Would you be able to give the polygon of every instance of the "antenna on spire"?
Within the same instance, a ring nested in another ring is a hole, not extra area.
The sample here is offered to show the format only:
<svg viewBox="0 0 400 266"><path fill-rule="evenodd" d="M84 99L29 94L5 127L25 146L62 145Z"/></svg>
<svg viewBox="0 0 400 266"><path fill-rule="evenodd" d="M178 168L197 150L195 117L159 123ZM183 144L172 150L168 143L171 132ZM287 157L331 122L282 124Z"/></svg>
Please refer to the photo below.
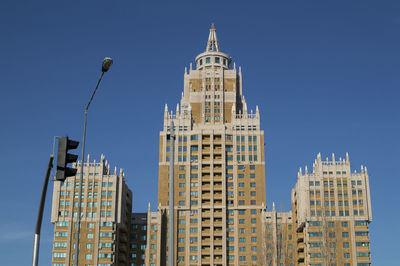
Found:
<svg viewBox="0 0 400 266"><path fill-rule="evenodd" d="M207 44L206 51L220 51L217 39L215 25L213 21L211 25L208 41Z"/></svg>

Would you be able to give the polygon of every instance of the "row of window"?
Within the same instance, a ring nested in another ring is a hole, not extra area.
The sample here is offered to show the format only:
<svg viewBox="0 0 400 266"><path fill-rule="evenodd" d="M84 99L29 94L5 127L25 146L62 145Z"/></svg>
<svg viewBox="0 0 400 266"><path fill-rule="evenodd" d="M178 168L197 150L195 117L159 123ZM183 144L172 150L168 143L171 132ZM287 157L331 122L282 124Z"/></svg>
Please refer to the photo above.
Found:
<svg viewBox="0 0 400 266"><path fill-rule="evenodd" d="M103 196L112 196L112 191L102 191L101 194ZM70 196L70 191L60 191L60 196ZM94 196L96 199L97 197L97 192L88 192L88 197L91 198ZM75 199L76 198L78 198L78 193L80 192L74 192ZM83 195L82 196L83 198Z"/></svg>
<svg viewBox="0 0 400 266"><path fill-rule="evenodd" d="M214 59L214 63L220 64L221 60L221 58L219 57L213 57ZM212 63L211 62L211 57L206 57L205 59L205 63L208 64ZM222 58L223 65L227 66L227 60L224 58ZM202 66L203 64L203 59L200 59L199 61L199 65ZM215 50L214 48L210 47L210 50Z"/></svg>
<svg viewBox="0 0 400 266"><path fill-rule="evenodd" d="M346 174L346 171L336 171L336 174L339 175L341 174L344 175ZM323 174L326 175L328 174L331 175L333 174L333 171L328 171L330 172L326 171L323 171Z"/></svg>
<svg viewBox="0 0 400 266"><path fill-rule="evenodd" d="M246 138L246 136L237 136L236 138L237 142L245 142ZM249 142L256 142L257 140L257 136L247 136ZM187 142L187 136L178 136L178 141L181 142ZM191 135L190 138L190 140L197 140L199 139L199 135ZM233 136L231 135L226 135L226 140L233 140ZM210 103L206 104L206 106L210 105ZM168 142L170 142L169 138L167 141ZM217 137L219 136L215 136L213 137Z"/></svg>

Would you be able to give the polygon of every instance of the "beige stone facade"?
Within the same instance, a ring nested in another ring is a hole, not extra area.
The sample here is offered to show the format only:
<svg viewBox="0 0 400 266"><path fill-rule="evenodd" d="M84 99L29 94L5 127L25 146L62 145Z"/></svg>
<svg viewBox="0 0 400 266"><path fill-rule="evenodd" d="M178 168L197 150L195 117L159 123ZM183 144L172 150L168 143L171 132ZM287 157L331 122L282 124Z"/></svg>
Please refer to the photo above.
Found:
<svg viewBox="0 0 400 266"><path fill-rule="evenodd" d="M214 27L212 27L205 52L196 57L196 70L191 66L184 76L184 91L175 113L169 112L166 106L164 116L164 127L160 134L159 178L158 198L159 222L165 221L168 211L168 180L170 153L170 143L168 139L171 121L174 122L176 135L174 176L175 236L176 265L259 265L264 261L261 252L263 211L265 207L265 181L264 132L260 128L260 119L258 107L255 112L248 110L242 91L242 73L231 61L230 56L220 51ZM159 265L161 252L153 252L146 265ZM166 244L155 248L166 249ZM165 233L161 238L167 238Z"/></svg>
<svg viewBox="0 0 400 266"><path fill-rule="evenodd" d="M369 224L372 219L369 179L366 167L361 167L361 171L352 173L348 153L344 159L335 160L334 154L331 160L322 160L319 153L310 173L306 167L304 173L300 168L296 185L292 191L292 209L294 226L297 232L296 259L298 265L346 265L366 266L371 264L369 232Z"/></svg>
<svg viewBox="0 0 400 266"><path fill-rule="evenodd" d="M83 168L83 176L82 199L80 240L79 265L95 265L100 266L127 265L129 261L129 227L132 209L132 194L125 183L125 177L122 169L118 174L116 169L111 173L109 166L102 155L100 162L90 162L89 157ZM55 224L52 257L52 266L59 266L73 265L74 255L76 223L78 208L78 198L80 182L80 163L72 166L78 169L77 176L68 178L63 182L54 182L51 222Z"/></svg>

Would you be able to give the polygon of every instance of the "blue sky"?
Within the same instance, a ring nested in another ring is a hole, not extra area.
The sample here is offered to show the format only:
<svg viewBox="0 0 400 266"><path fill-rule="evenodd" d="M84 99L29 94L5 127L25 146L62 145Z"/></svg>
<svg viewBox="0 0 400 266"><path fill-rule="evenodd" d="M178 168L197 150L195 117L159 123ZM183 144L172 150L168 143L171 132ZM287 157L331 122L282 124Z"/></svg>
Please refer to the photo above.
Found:
<svg viewBox="0 0 400 266"><path fill-rule="evenodd" d="M266 142L266 173L267 201L270 207L274 200L279 210L288 210L290 206L290 190L295 183L298 168L306 165L310 168L318 152L325 158L334 152L337 158L349 152L353 171L366 164L370 175L373 219L371 226L372 256L374 265L397 265L399 232L397 222L400 218L398 190L399 186L400 112L398 103L400 96L400 2L396 1L223 1L112 1L24 1L0 1L1 62L0 67L0 136L2 143L0 158L2 180L0 234L3 265L28 265L31 261L33 233L43 178L54 135L66 135L81 141L84 108L99 76L101 60L106 56L114 58L114 64L103 80L88 114L87 152L99 161L102 152L113 167L123 168L134 197L134 211L146 211L148 201L155 207L157 201L158 135L162 127L164 103L175 108L183 88L184 69L205 47L211 21L215 21L221 50L231 55L243 72L243 89L249 108L259 105ZM40 265L50 265L52 226L50 222L51 189L48 194L42 233Z"/></svg>

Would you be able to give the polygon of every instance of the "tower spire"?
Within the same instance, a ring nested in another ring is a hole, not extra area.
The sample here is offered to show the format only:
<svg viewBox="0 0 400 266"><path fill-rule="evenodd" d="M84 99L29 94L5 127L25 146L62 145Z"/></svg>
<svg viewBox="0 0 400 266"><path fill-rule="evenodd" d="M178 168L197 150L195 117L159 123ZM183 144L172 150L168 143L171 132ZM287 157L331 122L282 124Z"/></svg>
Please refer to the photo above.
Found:
<svg viewBox="0 0 400 266"><path fill-rule="evenodd" d="M207 44L206 51L220 51L217 39L215 26L213 21L211 25L208 41Z"/></svg>

